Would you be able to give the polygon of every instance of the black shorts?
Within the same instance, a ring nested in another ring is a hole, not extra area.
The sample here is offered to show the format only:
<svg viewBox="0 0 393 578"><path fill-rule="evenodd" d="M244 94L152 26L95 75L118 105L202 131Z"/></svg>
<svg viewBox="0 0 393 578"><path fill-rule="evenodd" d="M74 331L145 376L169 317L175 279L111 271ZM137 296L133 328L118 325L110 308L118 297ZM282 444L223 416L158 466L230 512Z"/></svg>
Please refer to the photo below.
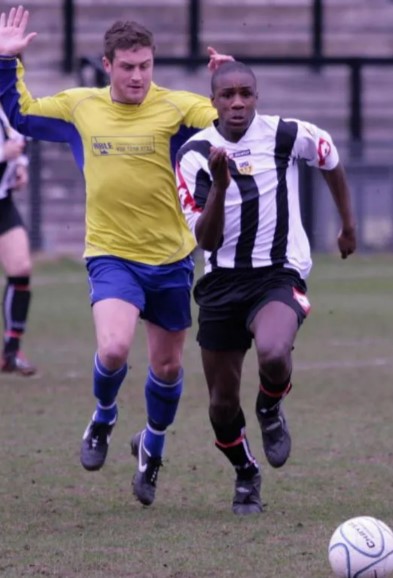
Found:
<svg viewBox="0 0 393 578"><path fill-rule="evenodd" d="M12 229L20 226L25 227L21 216L11 196L9 196L3 199L0 199L0 236Z"/></svg>
<svg viewBox="0 0 393 578"><path fill-rule="evenodd" d="M307 286L295 270L282 267L273 266L242 271L229 269L217 269L199 279L194 289L194 297L200 309L198 319L199 326L197 340L202 348L217 351L240 350L245 351L251 347L253 336L249 329L250 324L259 310L267 303L271 301L283 302L293 309L297 314L299 327L304 320L309 310L308 301L303 298L307 291Z"/></svg>

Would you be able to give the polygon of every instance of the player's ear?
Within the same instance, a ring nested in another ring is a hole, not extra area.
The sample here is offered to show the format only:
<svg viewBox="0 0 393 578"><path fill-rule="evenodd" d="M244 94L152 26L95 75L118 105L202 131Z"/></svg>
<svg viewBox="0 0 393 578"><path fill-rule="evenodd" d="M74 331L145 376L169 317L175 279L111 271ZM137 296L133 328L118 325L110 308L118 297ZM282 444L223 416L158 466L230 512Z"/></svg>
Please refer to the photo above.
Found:
<svg viewBox="0 0 393 578"><path fill-rule="evenodd" d="M109 60L106 56L103 56L102 59L102 64L104 69L106 73L108 73L110 72L111 64Z"/></svg>

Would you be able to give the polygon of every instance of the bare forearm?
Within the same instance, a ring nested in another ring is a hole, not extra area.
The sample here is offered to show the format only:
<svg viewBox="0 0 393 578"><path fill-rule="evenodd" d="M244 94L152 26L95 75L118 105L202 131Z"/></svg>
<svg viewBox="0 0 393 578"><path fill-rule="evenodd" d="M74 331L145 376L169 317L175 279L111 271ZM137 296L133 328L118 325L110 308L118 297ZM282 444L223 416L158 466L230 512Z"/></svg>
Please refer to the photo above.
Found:
<svg viewBox="0 0 393 578"><path fill-rule="evenodd" d="M350 229L354 228L354 219L352 210L351 196L343 167L340 162L336 168L330 171L321 171L331 193L342 221L342 225L343 229Z"/></svg>
<svg viewBox="0 0 393 578"><path fill-rule="evenodd" d="M225 189L219 189L213 184L210 190L205 207L195 226L195 233L198 244L203 250L210 251L215 250L218 246L223 233L225 220L224 213Z"/></svg>

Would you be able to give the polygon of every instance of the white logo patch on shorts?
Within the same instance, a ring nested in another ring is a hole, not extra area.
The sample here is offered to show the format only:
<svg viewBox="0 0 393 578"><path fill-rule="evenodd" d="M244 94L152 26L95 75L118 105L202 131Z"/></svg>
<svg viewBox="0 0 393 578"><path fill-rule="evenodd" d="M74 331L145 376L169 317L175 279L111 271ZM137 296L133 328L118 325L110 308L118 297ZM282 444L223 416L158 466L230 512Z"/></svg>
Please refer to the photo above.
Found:
<svg viewBox="0 0 393 578"><path fill-rule="evenodd" d="M306 295L295 288L293 288L293 296L294 298L299 304L302 308L306 315L308 314L311 308L311 305Z"/></svg>

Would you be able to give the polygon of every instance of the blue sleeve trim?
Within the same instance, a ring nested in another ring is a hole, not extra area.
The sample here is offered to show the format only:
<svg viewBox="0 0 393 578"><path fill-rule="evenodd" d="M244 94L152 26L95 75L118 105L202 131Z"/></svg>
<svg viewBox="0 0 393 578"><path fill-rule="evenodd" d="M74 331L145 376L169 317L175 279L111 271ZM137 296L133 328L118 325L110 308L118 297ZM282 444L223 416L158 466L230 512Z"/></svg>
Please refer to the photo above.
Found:
<svg viewBox="0 0 393 578"><path fill-rule="evenodd" d="M4 110L11 124L19 133L37 140L42 140L52 142L65 142L70 145L78 167L83 170L84 159L83 150L83 144L80 135L73 124L60 119L34 115L23 115L21 112L19 102L20 95L16 88L17 82L17 58L3 59L0 55L0 68L3 72L0 75L0 100Z"/></svg>
<svg viewBox="0 0 393 578"><path fill-rule="evenodd" d="M186 127L185 125L181 125L177 133L172 136L170 140L170 155L172 167L175 168L176 164L176 156L178 151L183 144L192 136L203 129L201 129L190 127Z"/></svg>
<svg viewBox="0 0 393 578"><path fill-rule="evenodd" d="M17 58L14 56L0 55L0 68L5 69L9 69L16 68L17 66Z"/></svg>

